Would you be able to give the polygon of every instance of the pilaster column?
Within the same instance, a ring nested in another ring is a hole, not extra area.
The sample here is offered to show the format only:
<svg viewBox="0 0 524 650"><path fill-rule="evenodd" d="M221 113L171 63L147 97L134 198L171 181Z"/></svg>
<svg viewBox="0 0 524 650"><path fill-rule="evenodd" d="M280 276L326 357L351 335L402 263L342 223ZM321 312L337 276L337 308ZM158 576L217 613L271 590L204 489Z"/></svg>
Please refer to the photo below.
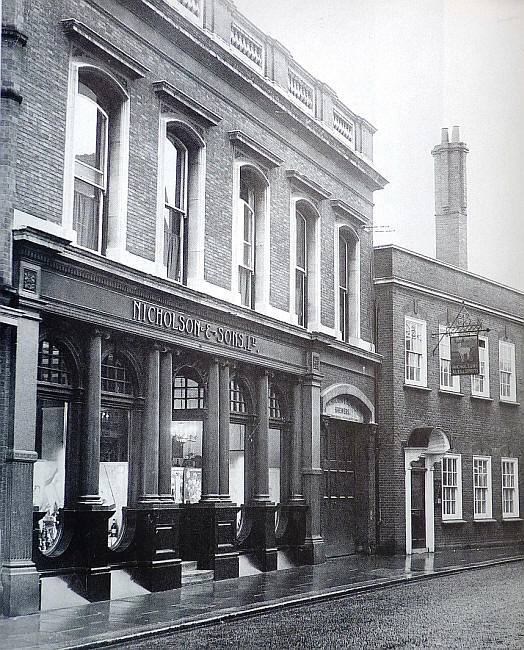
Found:
<svg viewBox="0 0 524 650"><path fill-rule="evenodd" d="M254 475L255 481L254 486L253 501L258 502L269 502L269 469L268 446L269 422L268 373L264 372L258 377L258 413L257 424L255 430L255 456L254 460L255 470Z"/></svg>
<svg viewBox="0 0 524 650"><path fill-rule="evenodd" d="M219 499L219 405L220 401L219 396L219 364L217 359L213 359L210 363L208 375L207 400L207 405L204 426L202 446L202 490L201 501L215 501Z"/></svg>
<svg viewBox="0 0 524 650"><path fill-rule="evenodd" d="M306 518L306 532L304 550L304 560L308 563L315 564L325 561L324 544L321 532L321 487L322 471L320 465L320 389L321 375L312 373L306 376L303 385L303 436L302 441L303 481L304 497L309 507Z"/></svg>
<svg viewBox="0 0 524 650"><path fill-rule="evenodd" d="M293 386L293 414L292 427L291 450L291 490L290 501L298 501L303 502L301 468L302 470L302 419L303 415L302 408L302 381L296 381Z"/></svg>
<svg viewBox="0 0 524 650"><path fill-rule="evenodd" d="M230 414L230 376L228 363L221 363L219 371L219 489L220 497L226 501L230 501L229 484L229 454L230 442L229 438Z"/></svg>
<svg viewBox="0 0 524 650"><path fill-rule="evenodd" d="M100 416L101 410L101 347L102 335L99 330L95 330L91 335L88 345L87 376L87 383L83 416L83 422L80 453L81 457L78 504L83 506L100 505L102 500L99 494L100 448L101 426Z"/></svg>
<svg viewBox="0 0 524 650"><path fill-rule="evenodd" d="M172 448L171 429L173 402L173 391L172 354L171 350L163 350L160 357L159 413L159 449L158 482L159 494L161 499L171 501L173 500L171 493L171 466Z"/></svg>
<svg viewBox="0 0 524 650"><path fill-rule="evenodd" d="M146 503L158 501L159 481L159 385L160 359L159 346L155 344L149 349L148 369L143 418L141 467L142 473L142 494L140 498L140 503Z"/></svg>

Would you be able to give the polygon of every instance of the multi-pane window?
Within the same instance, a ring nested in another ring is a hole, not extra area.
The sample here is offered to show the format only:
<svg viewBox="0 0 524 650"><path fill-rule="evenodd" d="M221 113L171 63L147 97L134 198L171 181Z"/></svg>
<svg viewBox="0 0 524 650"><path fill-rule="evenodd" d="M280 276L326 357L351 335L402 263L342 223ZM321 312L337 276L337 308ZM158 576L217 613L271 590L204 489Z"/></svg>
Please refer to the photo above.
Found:
<svg viewBox="0 0 524 650"><path fill-rule="evenodd" d="M184 144L168 130L165 141L164 154L164 240L163 261L166 272L168 278L180 282L184 280L185 259L187 250L187 213L188 151Z"/></svg>
<svg viewBox="0 0 524 650"><path fill-rule="evenodd" d="M427 343L426 345L426 322L407 317L405 319L405 382L409 384L424 386L426 385Z"/></svg>
<svg viewBox="0 0 524 650"><path fill-rule="evenodd" d="M509 401L516 401L515 362L515 348L514 344L506 341L499 341L499 368L500 390L500 398Z"/></svg>
<svg viewBox="0 0 524 650"><path fill-rule="evenodd" d="M73 228L76 232L77 244L102 253L104 246L103 238L104 206L107 190L109 114L107 103L97 85L88 75L80 71L74 112L74 188L73 211Z"/></svg>
<svg viewBox="0 0 524 650"><path fill-rule="evenodd" d="M271 383L269 386L269 415L270 419L279 420L283 419L283 414L281 400L280 395Z"/></svg>
<svg viewBox="0 0 524 650"><path fill-rule="evenodd" d="M308 282L307 235L307 220L303 214L298 211L296 213L296 261L295 284L295 312L297 316L298 324L305 327L307 326L307 286Z"/></svg>
<svg viewBox="0 0 524 650"><path fill-rule="evenodd" d="M349 253L348 249L349 245L347 239L340 233L339 240L339 326L343 341L347 341L349 336L349 298L348 263Z"/></svg>
<svg viewBox="0 0 524 650"><path fill-rule="evenodd" d="M175 376L173 384L173 410L204 409L204 387L196 372L189 368L182 368Z"/></svg>
<svg viewBox="0 0 524 650"><path fill-rule="evenodd" d="M488 339L479 336L478 344L479 346L479 375L472 375L472 395L487 397L489 397L489 367L488 344Z"/></svg>
<svg viewBox="0 0 524 650"><path fill-rule="evenodd" d="M501 465L502 491L502 513L504 518L519 517L519 501L518 478L518 460L515 458L501 458Z"/></svg>
<svg viewBox="0 0 524 650"><path fill-rule="evenodd" d="M442 461L442 519L447 520L462 519L462 496L461 467L461 457L449 455L444 457Z"/></svg>
<svg viewBox="0 0 524 650"><path fill-rule="evenodd" d="M72 379L63 350L52 342L47 340L42 340L39 345L38 358L38 371L37 376L39 381L47 383L58 384L62 386L68 387L72 386Z"/></svg>
<svg viewBox="0 0 524 650"><path fill-rule="evenodd" d="M240 186L241 222L242 233L241 250L241 261L239 265L239 290L241 297L241 304L248 307L254 307L254 284L255 262L255 244L254 240L255 226L255 188L253 184L241 174Z"/></svg>
<svg viewBox="0 0 524 650"><path fill-rule="evenodd" d="M473 461L474 514L474 518L479 519L491 518L492 514L491 491L491 457L478 457L474 456Z"/></svg>
<svg viewBox="0 0 524 650"><path fill-rule="evenodd" d="M116 353L110 352L103 360L101 366L101 385L102 391L127 395L133 395L132 384L126 366L124 359Z"/></svg>
<svg viewBox="0 0 524 650"><path fill-rule="evenodd" d="M440 368L440 388L443 390L458 392L460 391L460 377L451 375L451 360L450 337L446 332L446 327L442 326L439 326L439 346Z"/></svg>
<svg viewBox="0 0 524 650"><path fill-rule="evenodd" d="M248 413L247 405L244 388L241 382L234 376L230 381L230 409L231 413L240 414Z"/></svg>

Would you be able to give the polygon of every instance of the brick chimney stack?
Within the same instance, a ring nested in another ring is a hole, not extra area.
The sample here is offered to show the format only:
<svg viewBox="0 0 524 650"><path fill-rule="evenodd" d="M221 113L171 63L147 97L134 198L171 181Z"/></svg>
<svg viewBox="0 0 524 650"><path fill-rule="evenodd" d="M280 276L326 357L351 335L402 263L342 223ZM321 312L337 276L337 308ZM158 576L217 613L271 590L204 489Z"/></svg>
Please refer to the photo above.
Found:
<svg viewBox="0 0 524 650"><path fill-rule="evenodd" d="M459 127L455 125L452 130L452 137L449 143L448 128L442 128L441 143L435 146L431 152L434 157L436 234L436 259L467 270L467 206L466 183L466 156L468 150L464 142L460 142Z"/></svg>

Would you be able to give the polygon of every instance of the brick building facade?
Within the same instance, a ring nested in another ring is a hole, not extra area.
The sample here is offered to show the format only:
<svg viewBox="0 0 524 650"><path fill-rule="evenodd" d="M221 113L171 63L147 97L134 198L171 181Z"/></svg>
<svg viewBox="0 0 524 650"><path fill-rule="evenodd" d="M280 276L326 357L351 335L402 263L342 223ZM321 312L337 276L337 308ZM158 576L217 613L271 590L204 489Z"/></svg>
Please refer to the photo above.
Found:
<svg viewBox="0 0 524 650"><path fill-rule="evenodd" d="M376 246L374 267L377 308L377 351L384 357L379 376L378 419L380 425L379 499L380 515L379 548L390 552L462 548L521 542L523 537L521 497L524 485L520 466L523 449L524 418L521 403L524 386L524 296L521 292L467 272L466 145L460 141L458 127L454 127L451 142L444 128L441 143L435 147L435 199L437 234L437 260L394 246ZM451 376L450 336L463 330L479 334L480 369L478 375Z"/></svg>
<svg viewBox="0 0 524 650"><path fill-rule="evenodd" d="M335 93L296 64L282 45L265 35L238 13L230 0L79 0L53 1L4 0L2 8L2 186L0 244L1 309L0 488L1 580L3 612L12 615L36 611L52 580L64 595L87 601L124 594L118 575L125 571L143 590L160 590L180 586L183 561L192 561L218 579L237 575L246 557L258 571L315 561L375 545L375 372L380 359L373 346L372 195L386 183L372 165L373 126L340 103Z"/></svg>

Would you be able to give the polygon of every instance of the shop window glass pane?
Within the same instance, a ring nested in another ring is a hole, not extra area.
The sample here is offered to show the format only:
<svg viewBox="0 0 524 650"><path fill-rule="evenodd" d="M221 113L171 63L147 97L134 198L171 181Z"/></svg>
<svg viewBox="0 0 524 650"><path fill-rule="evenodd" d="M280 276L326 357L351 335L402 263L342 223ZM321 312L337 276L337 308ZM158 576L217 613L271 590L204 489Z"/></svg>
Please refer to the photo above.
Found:
<svg viewBox="0 0 524 650"><path fill-rule="evenodd" d="M60 347L46 340L42 340L39 345L38 362L38 381L47 383L58 384L68 387L72 386L71 372L68 366L63 352Z"/></svg>
<svg viewBox="0 0 524 650"><path fill-rule="evenodd" d="M199 501L201 496L202 448L203 422L199 420L189 420L185 421L172 421L171 425L172 445L172 459L171 482L173 499L178 503L195 503Z"/></svg>
<svg viewBox="0 0 524 650"><path fill-rule="evenodd" d="M114 408L103 408L101 412L100 468L100 494L106 503L114 505L116 511L109 521L108 540L109 546L114 546L119 540L123 525L123 507L127 506L128 478L128 445L130 414L129 410Z"/></svg>
<svg viewBox="0 0 524 650"><path fill-rule="evenodd" d="M39 549L44 552L51 550L56 542L59 533L60 525L61 510L64 506L65 472L65 459L68 404L39 401L37 408L37 420L36 443L38 458L34 466L33 477L33 505L38 507L39 511L46 513L39 523Z"/></svg>
<svg viewBox="0 0 524 650"><path fill-rule="evenodd" d="M245 453L244 449L245 443L245 432L246 428L244 424L236 423L230 423L230 442L229 465L230 496L233 503L240 505L245 503ZM241 512L239 511L237 515L237 527L239 527L241 522Z"/></svg>
<svg viewBox="0 0 524 650"><path fill-rule="evenodd" d="M277 503L279 503L281 499L280 489L281 477L280 473L281 467L280 452L281 454L280 445L281 442L280 437L281 433L279 429L269 428L268 446L269 468L269 491L270 501Z"/></svg>

